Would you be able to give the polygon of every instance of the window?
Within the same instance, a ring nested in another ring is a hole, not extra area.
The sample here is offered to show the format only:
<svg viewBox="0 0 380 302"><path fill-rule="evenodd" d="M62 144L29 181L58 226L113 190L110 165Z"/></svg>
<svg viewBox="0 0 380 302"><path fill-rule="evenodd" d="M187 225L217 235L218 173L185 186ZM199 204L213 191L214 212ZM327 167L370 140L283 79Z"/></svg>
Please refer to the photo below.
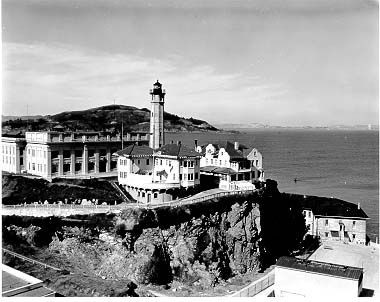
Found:
<svg viewBox="0 0 380 302"><path fill-rule="evenodd" d="M194 176L194 174L188 174L188 180L193 180Z"/></svg>
<svg viewBox="0 0 380 302"><path fill-rule="evenodd" d="M140 160L139 161L138 159L137 164L140 165Z"/></svg>
<svg viewBox="0 0 380 302"><path fill-rule="evenodd" d="M142 197L145 197L145 192L142 192Z"/></svg>
<svg viewBox="0 0 380 302"><path fill-rule="evenodd" d="M213 159L209 160L211 161L211 165L213 165Z"/></svg>
<svg viewBox="0 0 380 302"><path fill-rule="evenodd" d="M353 221L353 227L354 229L356 225L356 221Z"/></svg>
<svg viewBox="0 0 380 302"><path fill-rule="evenodd" d="M195 179L197 180L199 176L199 174L197 173L195 173Z"/></svg>
<svg viewBox="0 0 380 302"><path fill-rule="evenodd" d="M325 222L325 226L328 226L328 219L326 219Z"/></svg>
<svg viewBox="0 0 380 302"><path fill-rule="evenodd" d="M356 236L356 234L352 234L352 239L355 240Z"/></svg>
<svg viewBox="0 0 380 302"><path fill-rule="evenodd" d="M187 174L184 174L184 179L186 182L187 178Z"/></svg>
<svg viewBox="0 0 380 302"><path fill-rule="evenodd" d="M32 163L32 170L35 170L35 163Z"/></svg>
<svg viewBox="0 0 380 302"><path fill-rule="evenodd" d="M305 217L306 215L306 211L304 209L303 214Z"/></svg>
<svg viewBox="0 0 380 302"><path fill-rule="evenodd" d="M47 153L48 152L44 151L44 156L45 160L47 156Z"/></svg>
<svg viewBox="0 0 380 302"><path fill-rule="evenodd" d="M146 165L149 165L149 159L146 159Z"/></svg>
<svg viewBox="0 0 380 302"><path fill-rule="evenodd" d="M71 151L69 150L64 150L63 153L63 157L66 158L70 158L71 156Z"/></svg>
<svg viewBox="0 0 380 302"><path fill-rule="evenodd" d="M76 158L81 157L82 157L82 150L75 150L75 157L78 157Z"/></svg>
<svg viewBox="0 0 380 302"><path fill-rule="evenodd" d="M222 165L222 160L219 160L219 165Z"/></svg>
<svg viewBox="0 0 380 302"><path fill-rule="evenodd" d="M325 237L328 237L329 233L327 232L325 232Z"/></svg>
<svg viewBox="0 0 380 302"><path fill-rule="evenodd" d="M311 218L311 211L308 212L308 217Z"/></svg>
<svg viewBox="0 0 380 302"><path fill-rule="evenodd" d="M92 149L89 149L88 152L88 157L93 157L94 155L94 151L96 150Z"/></svg>
<svg viewBox="0 0 380 302"><path fill-rule="evenodd" d="M162 165L162 160L160 160L160 165Z"/></svg>
<svg viewBox="0 0 380 302"><path fill-rule="evenodd" d="M171 166L172 162L171 164L171 160L169 160L169 166Z"/></svg>
<svg viewBox="0 0 380 302"><path fill-rule="evenodd" d="M138 191L137 194L138 197L140 197L140 191Z"/></svg>
<svg viewBox="0 0 380 302"><path fill-rule="evenodd" d="M158 194L156 193L154 193L153 197L156 198L158 197Z"/></svg>
<svg viewBox="0 0 380 302"><path fill-rule="evenodd" d="M187 167L187 161L184 161L183 164L184 167Z"/></svg>
<svg viewBox="0 0 380 302"><path fill-rule="evenodd" d="M179 174L179 180L182 180L182 174Z"/></svg>

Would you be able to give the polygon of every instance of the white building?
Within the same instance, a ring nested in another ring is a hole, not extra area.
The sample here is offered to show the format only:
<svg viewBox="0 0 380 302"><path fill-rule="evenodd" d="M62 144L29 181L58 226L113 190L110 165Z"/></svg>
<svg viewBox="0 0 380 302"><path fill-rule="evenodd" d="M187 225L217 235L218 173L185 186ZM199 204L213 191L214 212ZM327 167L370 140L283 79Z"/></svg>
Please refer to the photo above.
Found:
<svg viewBox="0 0 380 302"><path fill-rule="evenodd" d="M329 199L311 196L305 196L300 202L302 207L306 225L308 228L308 234L319 237L322 241L327 240L341 241L347 243L362 244L366 244L366 222L369 218L361 208L359 203L358 205L337 199Z"/></svg>
<svg viewBox="0 0 380 302"><path fill-rule="evenodd" d="M315 261L305 260L289 257L281 257L277 262L275 268L275 297L296 298L317 298L336 299L340 301L344 301L344 299L352 299L358 297L362 291L363 275L363 268L346 266L334 264Z"/></svg>
<svg viewBox="0 0 380 302"><path fill-rule="evenodd" d="M236 142L232 143L228 141L212 143L206 145L197 147L198 152L202 153L201 166L201 173L205 175L212 175L219 178L219 188L230 190L241 189L253 189L256 187L252 184L256 181L264 181L264 171L262 165L262 155L256 148L249 148Z"/></svg>
<svg viewBox="0 0 380 302"><path fill-rule="evenodd" d="M50 180L56 177L75 178L104 177L116 177L117 171L117 157L111 155L122 147L122 137L118 135L103 134L98 132L69 132L47 131L39 132L26 132L26 151L25 170L31 174L37 175ZM148 133L127 133L123 138L123 143L127 143L148 144Z"/></svg>
<svg viewBox="0 0 380 302"><path fill-rule="evenodd" d="M165 140L164 133L164 120L163 116L164 112L164 106L165 90L162 89L162 85L158 81L153 85L153 89L149 90L152 97L151 104L150 130L150 137L149 146L154 149L156 149L164 145Z"/></svg>
<svg viewBox="0 0 380 302"><path fill-rule="evenodd" d="M131 145L115 154L118 156L118 181L133 198L139 202L146 203L160 203L169 201L173 199L173 191L182 187L187 188L199 185L200 181L200 161L201 155L194 150L181 144L168 144L154 150L151 147Z"/></svg>
<svg viewBox="0 0 380 302"><path fill-rule="evenodd" d="M17 137L10 137L2 136L2 171L13 173L21 173L24 168L24 161L25 157L24 155L26 143L25 138Z"/></svg>

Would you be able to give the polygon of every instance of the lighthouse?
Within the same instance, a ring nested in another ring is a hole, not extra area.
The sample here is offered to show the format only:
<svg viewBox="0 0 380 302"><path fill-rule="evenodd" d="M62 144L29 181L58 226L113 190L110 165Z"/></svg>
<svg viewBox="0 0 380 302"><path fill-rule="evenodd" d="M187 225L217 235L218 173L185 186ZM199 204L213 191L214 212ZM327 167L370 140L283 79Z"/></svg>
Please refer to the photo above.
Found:
<svg viewBox="0 0 380 302"><path fill-rule="evenodd" d="M151 104L150 127L150 134L149 147L155 149L159 148L165 144L164 135L164 120L163 116L164 112L164 104L165 90L162 89L162 84L157 81L157 82L153 84L153 89L150 90L151 100Z"/></svg>

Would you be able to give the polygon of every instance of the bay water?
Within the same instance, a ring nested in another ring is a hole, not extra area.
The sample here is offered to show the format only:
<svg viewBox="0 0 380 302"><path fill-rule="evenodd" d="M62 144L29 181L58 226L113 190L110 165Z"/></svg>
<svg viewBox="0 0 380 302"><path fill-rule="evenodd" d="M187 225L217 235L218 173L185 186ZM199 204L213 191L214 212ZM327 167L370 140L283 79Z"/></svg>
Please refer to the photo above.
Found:
<svg viewBox="0 0 380 302"><path fill-rule="evenodd" d="M166 143L179 141L189 146L194 146L194 140L197 139L200 145L222 140L236 141L249 147L256 147L263 154L263 167L265 171L265 178L277 180L280 192L294 193L308 195L313 195L339 198L360 205L370 218L367 223L367 233L373 242L379 234L379 131L361 130L325 130L309 129L305 130L283 129L257 129L236 133L166 133Z"/></svg>

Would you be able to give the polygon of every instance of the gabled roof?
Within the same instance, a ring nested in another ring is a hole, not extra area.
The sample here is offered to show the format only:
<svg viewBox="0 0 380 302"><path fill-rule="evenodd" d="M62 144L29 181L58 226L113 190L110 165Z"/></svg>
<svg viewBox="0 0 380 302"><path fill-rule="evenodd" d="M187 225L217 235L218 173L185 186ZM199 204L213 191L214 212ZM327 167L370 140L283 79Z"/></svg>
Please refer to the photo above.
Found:
<svg viewBox="0 0 380 302"><path fill-rule="evenodd" d="M153 156L153 149L147 146L140 146L133 144L132 144L121 150L116 152L115 154L116 154L119 156L131 157L148 156Z"/></svg>
<svg viewBox="0 0 380 302"><path fill-rule="evenodd" d="M182 157L201 157L201 154L195 151L194 149L181 144L167 144L155 150L155 153L159 153L161 155L173 156L181 158Z"/></svg>
<svg viewBox="0 0 380 302"><path fill-rule="evenodd" d="M342 200L334 198L321 197L317 196L307 196L297 195L295 194L291 197L298 201L302 208L307 209L312 209L313 215L318 216L344 217L352 217L366 219L369 217L366 214L360 207L359 209L357 204L352 203Z"/></svg>
<svg viewBox="0 0 380 302"><path fill-rule="evenodd" d="M245 150L249 148L244 145L240 144L238 150L235 149L235 144L229 141L219 141L212 143L212 144L218 152L221 148L224 148L225 150L229 155L232 159L236 159L241 158L241 159L246 157L246 155L243 155L247 152ZM206 147L208 145L207 143ZM203 150L203 145L202 148ZM249 154L248 152L247 155Z"/></svg>
<svg viewBox="0 0 380 302"><path fill-rule="evenodd" d="M282 267L297 270L310 272L319 274L323 274L338 277L346 278L350 279L359 280L363 273L363 269L356 267L346 266L335 264L316 261L299 259L291 257L283 256L278 259L276 263L276 267Z"/></svg>

